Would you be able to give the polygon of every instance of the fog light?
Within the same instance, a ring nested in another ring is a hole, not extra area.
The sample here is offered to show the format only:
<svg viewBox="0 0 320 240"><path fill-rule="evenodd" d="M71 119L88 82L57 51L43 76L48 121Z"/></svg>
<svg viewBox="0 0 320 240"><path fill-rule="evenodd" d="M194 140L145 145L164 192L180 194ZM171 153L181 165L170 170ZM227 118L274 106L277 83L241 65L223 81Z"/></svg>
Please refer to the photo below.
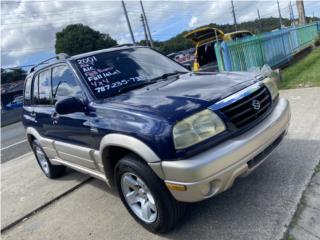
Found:
<svg viewBox="0 0 320 240"><path fill-rule="evenodd" d="M168 189L171 190L182 191L186 191L187 189L188 188L184 185L169 183L165 183Z"/></svg>
<svg viewBox="0 0 320 240"><path fill-rule="evenodd" d="M207 183L201 187L201 191L202 195L206 196L210 194L211 190L211 188L210 184Z"/></svg>

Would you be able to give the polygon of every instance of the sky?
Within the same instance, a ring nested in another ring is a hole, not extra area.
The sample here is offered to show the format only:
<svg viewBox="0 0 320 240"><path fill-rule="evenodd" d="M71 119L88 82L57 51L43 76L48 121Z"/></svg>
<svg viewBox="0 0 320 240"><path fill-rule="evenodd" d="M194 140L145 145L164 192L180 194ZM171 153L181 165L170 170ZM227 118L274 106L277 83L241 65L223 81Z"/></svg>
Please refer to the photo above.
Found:
<svg viewBox="0 0 320 240"><path fill-rule="evenodd" d="M9 1L1 1L1 67L12 67L33 64L50 57L54 55L55 34L69 24L81 23L101 32L108 33L120 43L131 43L131 38L120 1L70 1L36 0L13 0ZM233 23L230 0L197 1L193 0L169 1L151 1L143 0L145 10L153 39L158 40L166 40L185 30L189 30L212 22L220 24ZM237 22L247 21L257 19L257 8L262 18L271 16L278 17L277 0L259 1L234 0ZM126 0L125 3L136 41L144 38L143 28L140 19L141 9L139 1ZM320 17L320 1L305 0L306 15ZM288 5L290 0L279 0L282 17L290 18ZM297 14L295 0L292 1L295 17Z"/></svg>

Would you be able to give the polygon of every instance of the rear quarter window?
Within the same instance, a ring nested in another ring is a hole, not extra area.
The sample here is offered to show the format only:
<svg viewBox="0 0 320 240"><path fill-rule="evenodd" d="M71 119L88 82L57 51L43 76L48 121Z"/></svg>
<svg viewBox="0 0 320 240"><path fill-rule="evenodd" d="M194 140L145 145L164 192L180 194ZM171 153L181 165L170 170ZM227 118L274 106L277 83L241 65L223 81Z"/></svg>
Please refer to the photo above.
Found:
<svg viewBox="0 0 320 240"><path fill-rule="evenodd" d="M31 104L31 91L32 81L32 77L30 76L29 75L26 79L25 83L24 92L24 97L23 102L24 100L24 105L26 105L27 106Z"/></svg>

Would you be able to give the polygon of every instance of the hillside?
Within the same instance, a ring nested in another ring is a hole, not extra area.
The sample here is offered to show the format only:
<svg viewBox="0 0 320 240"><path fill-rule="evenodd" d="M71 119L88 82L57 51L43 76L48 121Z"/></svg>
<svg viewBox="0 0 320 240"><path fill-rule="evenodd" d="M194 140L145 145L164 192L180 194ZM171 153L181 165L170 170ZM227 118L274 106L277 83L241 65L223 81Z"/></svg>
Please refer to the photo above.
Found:
<svg viewBox="0 0 320 240"><path fill-rule="evenodd" d="M165 41L155 41L155 47L164 54L168 54L174 52L183 50L194 47L193 43L183 37L188 31L184 31L179 34ZM248 30L255 34L262 32L268 32L273 30L279 28L279 18L269 17L271 18L265 18L261 19L261 26L259 20L244 22L238 24L238 30ZM218 28L222 30L222 31L226 33L235 31L234 25L228 24L219 25L214 23L212 23L203 26L208 26ZM290 20L283 17L283 24L286 26L290 26ZM319 21L320 18L310 18L306 17L308 22L315 21ZM145 41L142 41L138 44L145 45Z"/></svg>

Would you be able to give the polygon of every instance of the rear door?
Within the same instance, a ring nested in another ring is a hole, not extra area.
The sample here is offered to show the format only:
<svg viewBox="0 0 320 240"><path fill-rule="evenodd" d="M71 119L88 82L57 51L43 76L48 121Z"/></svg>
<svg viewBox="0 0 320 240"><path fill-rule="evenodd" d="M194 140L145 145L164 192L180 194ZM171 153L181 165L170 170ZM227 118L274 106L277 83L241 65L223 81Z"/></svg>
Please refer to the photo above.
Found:
<svg viewBox="0 0 320 240"><path fill-rule="evenodd" d="M31 100L27 97L29 94L26 90L25 94L24 107L24 119L30 123L28 125L34 127L41 136L41 145L49 158L56 158L57 154L53 146L53 141L48 138L48 131L51 125L51 116L54 111L54 108L52 104L51 83L51 76L50 67L35 73L32 80L31 89Z"/></svg>
<svg viewBox="0 0 320 240"><path fill-rule="evenodd" d="M31 100L32 100L32 84L33 76L31 75L29 75L26 79L24 87L24 91L23 108L23 114L22 119L24 126L29 127L35 127L36 122L34 108L33 108Z"/></svg>
<svg viewBox="0 0 320 240"><path fill-rule="evenodd" d="M46 69L36 73L33 82L32 90L32 95L33 115L36 121L35 127L39 134L44 137L47 137L48 131L50 127L51 123L51 116L54 110L51 101L52 101L51 88L51 77L50 68Z"/></svg>

